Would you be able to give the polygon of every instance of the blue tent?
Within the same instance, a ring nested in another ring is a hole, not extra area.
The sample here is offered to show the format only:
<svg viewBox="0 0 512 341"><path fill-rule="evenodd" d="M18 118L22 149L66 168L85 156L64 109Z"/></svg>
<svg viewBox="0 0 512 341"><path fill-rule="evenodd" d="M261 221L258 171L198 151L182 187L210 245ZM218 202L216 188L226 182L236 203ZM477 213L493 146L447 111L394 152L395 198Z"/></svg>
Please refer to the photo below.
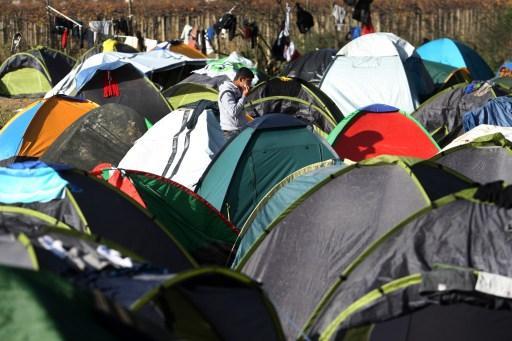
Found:
<svg viewBox="0 0 512 341"><path fill-rule="evenodd" d="M499 77L512 77L512 60L506 60L499 68L496 76Z"/></svg>
<svg viewBox="0 0 512 341"><path fill-rule="evenodd" d="M479 125L485 124L506 127L512 127L512 98L504 96L493 99L488 102L483 106L473 111L466 112L463 117L463 127L466 132Z"/></svg>
<svg viewBox="0 0 512 341"><path fill-rule="evenodd" d="M447 38L443 38L431 41L417 48L417 52L423 60L440 63L458 68L466 68L469 70L471 77L475 80L486 80L495 76L491 69L478 53L463 43Z"/></svg>
<svg viewBox="0 0 512 341"><path fill-rule="evenodd" d="M40 101L30 106L24 111L15 115L0 131L0 160L5 160L17 155L19 147L21 146L22 139L28 126L37 112L45 102L44 101Z"/></svg>

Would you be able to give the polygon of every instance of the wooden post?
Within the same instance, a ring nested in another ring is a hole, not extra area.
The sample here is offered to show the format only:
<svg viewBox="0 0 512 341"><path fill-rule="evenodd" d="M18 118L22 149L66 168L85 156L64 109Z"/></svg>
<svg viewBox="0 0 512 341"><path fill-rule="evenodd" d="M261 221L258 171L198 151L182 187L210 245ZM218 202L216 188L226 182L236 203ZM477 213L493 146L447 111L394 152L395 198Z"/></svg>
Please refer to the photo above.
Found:
<svg viewBox="0 0 512 341"><path fill-rule="evenodd" d="M52 25L51 17L49 9L48 8L46 9L48 22L47 39L47 43L46 41L47 46L52 47L53 47L53 41L51 33L51 29ZM46 0L46 5L48 6L52 5L50 3L50 0Z"/></svg>

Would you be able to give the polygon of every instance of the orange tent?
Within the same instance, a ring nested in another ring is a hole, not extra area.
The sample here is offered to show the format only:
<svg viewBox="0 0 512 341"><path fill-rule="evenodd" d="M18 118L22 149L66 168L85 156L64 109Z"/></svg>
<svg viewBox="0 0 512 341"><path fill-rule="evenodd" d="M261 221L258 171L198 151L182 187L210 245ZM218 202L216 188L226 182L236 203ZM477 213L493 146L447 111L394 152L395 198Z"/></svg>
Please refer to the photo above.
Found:
<svg viewBox="0 0 512 341"><path fill-rule="evenodd" d="M178 43L180 44L171 44L169 48L170 51L184 55L190 58L199 59L203 59L208 57L199 51L183 43Z"/></svg>
<svg viewBox="0 0 512 341"><path fill-rule="evenodd" d="M24 134L20 150L18 155L28 157L41 157L48 148L60 135L64 130L78 119L91 110L99 106L95 103L90 101L61 96L55 96L48 99L39 109L27 128Z"/></svg>

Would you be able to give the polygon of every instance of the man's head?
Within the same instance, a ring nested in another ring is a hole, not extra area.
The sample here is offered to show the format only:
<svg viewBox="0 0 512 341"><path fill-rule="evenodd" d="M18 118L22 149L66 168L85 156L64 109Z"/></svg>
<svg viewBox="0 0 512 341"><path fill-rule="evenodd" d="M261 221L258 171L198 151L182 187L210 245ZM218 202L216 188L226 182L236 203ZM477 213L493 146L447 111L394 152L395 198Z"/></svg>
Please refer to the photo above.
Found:
<svg viewBox="0 0 512 341"><path fill-rule="evenodd" d="M252 71L245 67L241 67L237 72L234 79L233 83L242 90L245 86L249 87L250 88L253 78L254 80L254 75Z"/></svg>

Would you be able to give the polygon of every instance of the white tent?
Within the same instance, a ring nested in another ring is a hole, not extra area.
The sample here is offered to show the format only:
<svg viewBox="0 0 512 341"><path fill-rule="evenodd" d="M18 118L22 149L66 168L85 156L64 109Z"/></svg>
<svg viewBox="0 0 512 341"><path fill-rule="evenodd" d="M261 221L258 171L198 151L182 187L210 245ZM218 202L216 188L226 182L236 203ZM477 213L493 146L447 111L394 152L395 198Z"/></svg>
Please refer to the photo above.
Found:
<svg viewBox="0 0 512 341"><path fill-rule="evenodd" d="M462 145L469 143L481 137L485 136L499 133L503 135L508 141L512 141L512 127L503 127L491 125L487 125L483 124L485 125L480 125L470 130L464 134L458 137L445 147L442 152L453 148Z"/></svg>
<svg viewBox="0 0 512 341"><path fill-rule="evenodd" d="M360 108L377 103L390 105L411 114L420 103L420 97L428 95L435 89L432 81L419 57L415 54L413 45L391 33L374 33L362 36L350 42L338 52L335 59L326 72L321 82L320 87L338 106L345 116Z"/></svg>
<svg viewBox="0 0 512 341"><path fill-rule="evenodd" d="M194 115L194 109L183 108L174 111L163 118L152 127L140 138L119 163L118 168L142 171L162 176L173 180L193 190L197 182L216 154L223 147L225 140L219 123L212 111L208 109Z"/></svg>

